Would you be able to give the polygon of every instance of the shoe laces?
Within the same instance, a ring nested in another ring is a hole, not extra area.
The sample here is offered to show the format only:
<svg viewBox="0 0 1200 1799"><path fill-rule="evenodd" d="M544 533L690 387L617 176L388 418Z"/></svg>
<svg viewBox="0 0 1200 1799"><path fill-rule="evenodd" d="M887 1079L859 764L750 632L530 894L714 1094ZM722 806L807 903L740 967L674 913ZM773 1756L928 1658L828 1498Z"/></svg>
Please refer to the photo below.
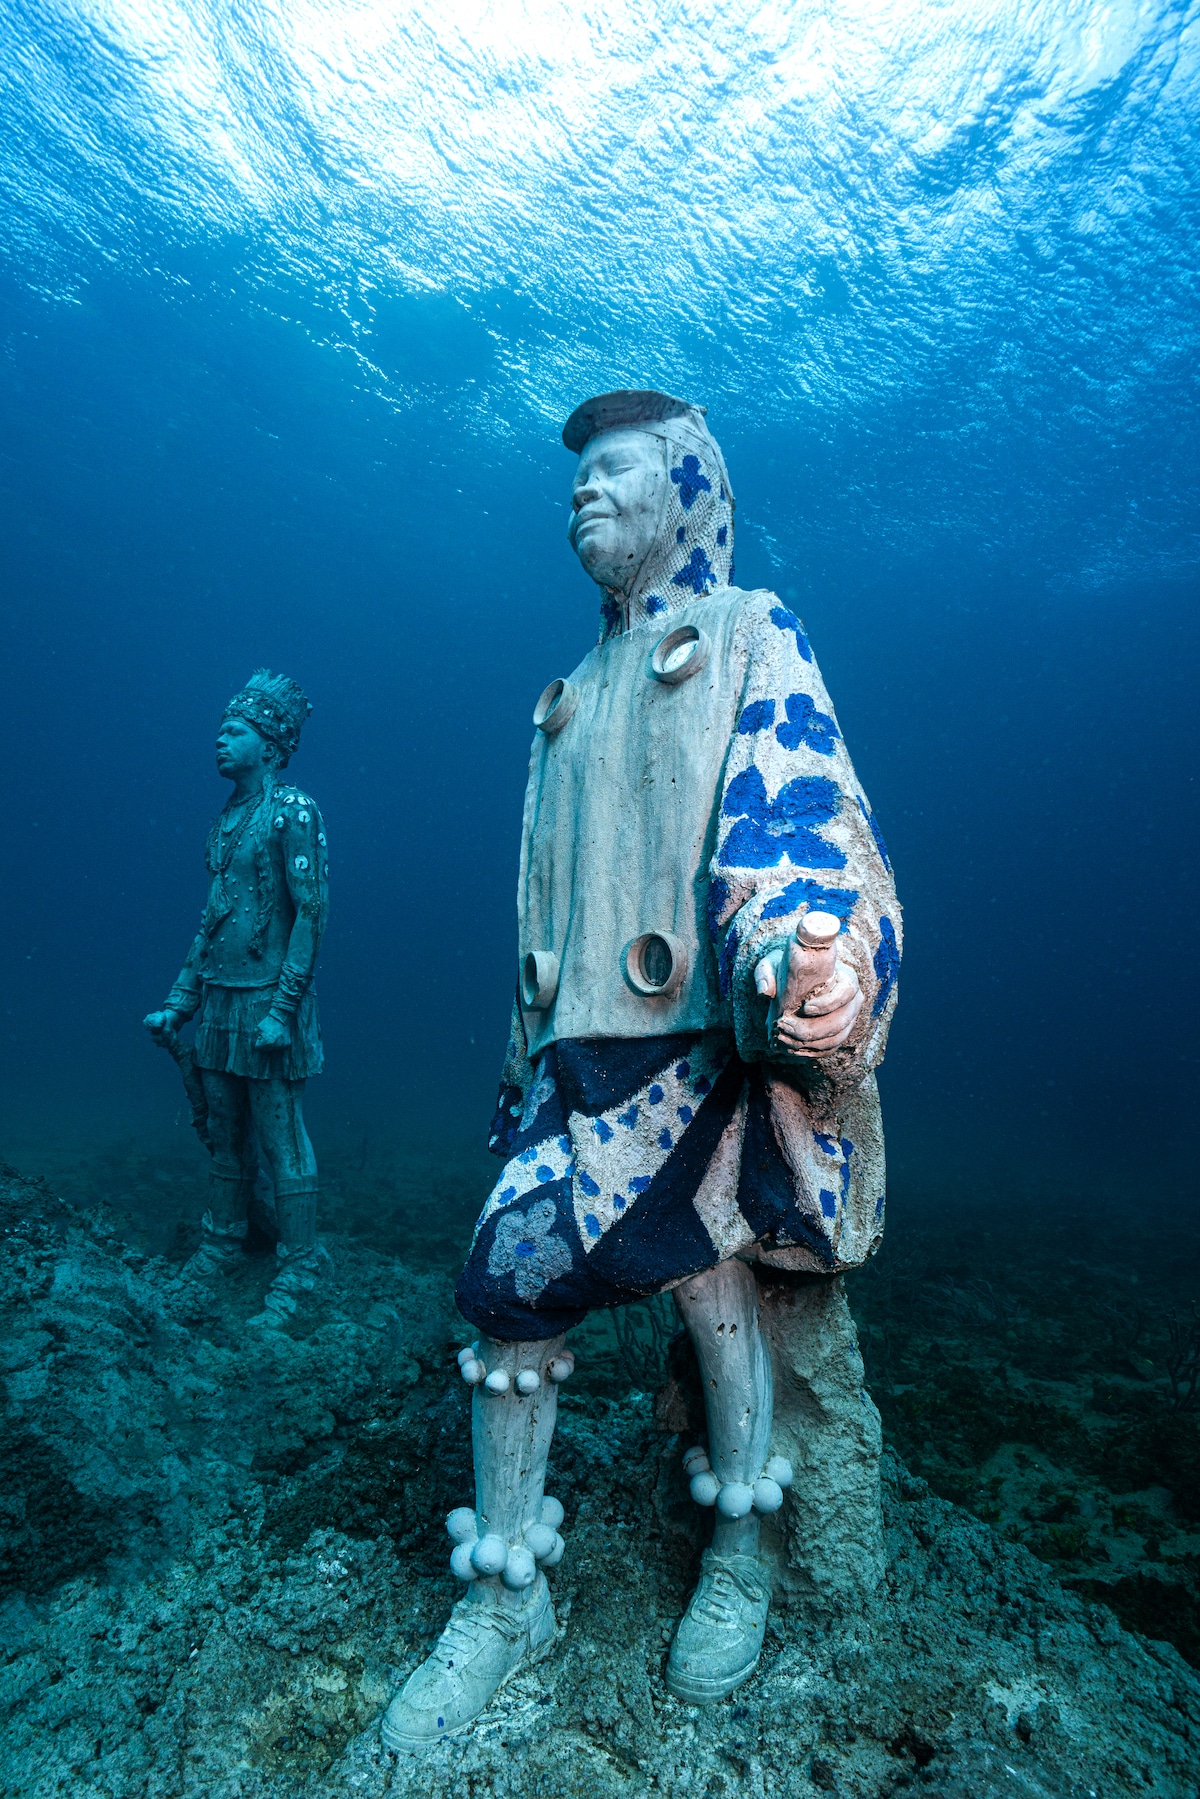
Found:
<svg viewBox="0 0 1200 1799"><path fill-rule="evenodd" d="M742 1613L739 1597L757 1606L767 1597L767 1586L761 1571L752 1563L721 1559L709 1552L704 1558L702 1581L691 1610L709 1621L721 1624L734 1624L741 1621Z"/></svg>
<svg viewBox="0 0 1200 1799"><path fill-rule="evenodd" d="M487 1635L498 1633L514 1644L524 1632L521 1621L498 1606L482 1606L474 1601L456 1607L433 1652L433 1659L448 1667L456 1656L466 1660L479 1648Z"/></svg>

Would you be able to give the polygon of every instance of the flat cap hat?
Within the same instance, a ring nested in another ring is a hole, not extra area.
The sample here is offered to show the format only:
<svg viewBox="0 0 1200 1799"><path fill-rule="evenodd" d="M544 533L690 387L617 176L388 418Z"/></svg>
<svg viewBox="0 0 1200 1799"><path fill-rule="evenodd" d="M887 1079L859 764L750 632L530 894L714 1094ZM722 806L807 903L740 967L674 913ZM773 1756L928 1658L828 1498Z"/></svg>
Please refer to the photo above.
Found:
<svg viewBox="0 0 1200 1799"><path fill-rule="evenodd" d="M709 434L704 421L708 409L654 390L618 390L588 399L574 410L563 427L562 440L568 450L578 454L592 438L601 432L627 426L643 426L678 421L691 425L707 438Z"/></svg>

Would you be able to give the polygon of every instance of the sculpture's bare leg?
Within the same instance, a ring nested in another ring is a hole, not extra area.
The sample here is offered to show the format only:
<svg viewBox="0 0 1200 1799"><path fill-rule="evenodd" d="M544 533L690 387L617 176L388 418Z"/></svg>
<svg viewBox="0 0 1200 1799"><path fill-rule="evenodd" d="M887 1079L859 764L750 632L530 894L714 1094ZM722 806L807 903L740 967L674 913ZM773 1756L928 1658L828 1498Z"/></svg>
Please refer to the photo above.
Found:
<svg viewBox="0 0 1200 1799"><path fill-rule="evenodd" d="M191 1278L205 1279L233 1266L244 1242L255 1173L247 1083L239 1076L205 1069L202 1076L208 1108L208 1128L213 1151L209 1175L209 1205L202 1221L201 1245L185 1266L184 1273Z"/></svg>
<svg viewBox="0 0 1200 1799"><path fill-rule="evenodd" d="M676 1299L697 1354L704 1391L711 1467L705 1471L717 1509L712 1544L703 1557L701 1578L674 1639L668 1663L667 1684L677 1697L700 1704L726 1696L752 1672L761 1651L770 1598L769 1575L758 1559L759 1521L755 1511L755 1482L762 1482L770 1448L773 1396L770 1354L759 1328L755 1276L745 1264L733 1258L675 1288Z"/></svg>
<svg viewBox="0 0 1200 1799"><path fill-rule="evenodd" d="M469 1583L434 1651L393 1700L383 1722L383 1741L394 1750L428 1745L465 1728L479 1715L505 1679L554 1640L555 1618L543 1569L555 1565L562 1555L562 1505L544 1496L546 1464L556 1416L557 1384L574 1365L560 1338L538 1342L503 1342L484 1337L462 1360L464 1377L474 1386L471 1418L477 1505L450 1513L446 1526L455 1545L450 1562L456 1576Z"/></svg>
<svg viewBox="0 0 1200 1799"><path fill-rule="evenodd" d="M751 1489L761 1474L769 1455L773 1413L772 1367L768 1348L759 1328L756 1279L747 1264L733 1258L674 1289L676 1300L697 1354L704 1392L712 1471L723 1486L730 1484ZM712 1547L726 1553L756 1555L759 1532L758 1515L749 1507L741 1517L726 1511L718 1500Z"/></svg>
<svg viewBox="0 0 1200 1799"><path fill-rule="evenodd" d="M316 1158L304 1123L302 1105L304 1081L248 1080L250 1108L259 1145L270 1166L274 1182L279 1234L277 1249L280 1264L264 1299L264 1310L252 1322L277 1328L294 1314L303 1295L314 1287L320 1270L316 1231L318 1180Z"/></svg>
<svg viewBox="0 0 1200 1799"><path fill-rule="evenodd" d="M252 1119L262 1152L270 1166L274 1183L281 1241L288 1254L315 1247L318 1174L315 1154L304 1123L302 1104L304 1081L252 1080L246 1082Z"/></svg>

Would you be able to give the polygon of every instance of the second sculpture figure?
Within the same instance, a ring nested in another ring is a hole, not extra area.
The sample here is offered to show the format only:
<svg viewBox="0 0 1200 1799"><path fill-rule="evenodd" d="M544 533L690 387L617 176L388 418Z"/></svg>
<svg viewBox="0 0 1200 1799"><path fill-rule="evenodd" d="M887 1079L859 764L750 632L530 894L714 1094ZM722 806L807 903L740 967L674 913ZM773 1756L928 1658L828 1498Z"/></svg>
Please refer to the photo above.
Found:
<svg viewBox="0 0 1200 1799"><path fill-rule="evenodd" d="M226 707L215 747L218 772L233 783L233 792L209 834L206 850L209 892L199 931L162 1009L145 1019L147 1030L182 1062L197 1125L212 1154L209 1206L202 1221L202 1243L183 1271L190 1280L211 1281L229 1270L245 1243L262 1153L273 1180L278 1263L255 1325L276 1328L290 1317L321 1274L322 1254L316 1238L317 1165L302 1113L304 1082L322 1068L323 1055L312 979L328 911L328 851L322 817L310 797L283 777L311 705L291 679L260 669ZM194 1049L179 1045L179 1025L197 1015Z"/></svg>

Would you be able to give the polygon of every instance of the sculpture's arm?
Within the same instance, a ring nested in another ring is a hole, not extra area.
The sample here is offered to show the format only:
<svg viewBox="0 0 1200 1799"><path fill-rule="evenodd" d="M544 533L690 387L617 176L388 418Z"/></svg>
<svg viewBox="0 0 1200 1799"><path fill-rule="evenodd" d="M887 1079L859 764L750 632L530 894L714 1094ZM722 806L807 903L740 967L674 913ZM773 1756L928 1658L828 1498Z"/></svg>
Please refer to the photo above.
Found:
<svg viewBox="0 0 1200 1799"><path fill-rule="evenodd" d="M287 950L272 1003L259 1033L259 1047L265 1049L282 1048L289 1040L295 1013L312 980L328 915L328 850L322 817L314 802L303 797L279 808L284 821L280 837L284 876L295 913Z"/></svg>
<svg viewBox="0 0 1200 1799"><path fill-rule="evenodd" d="M710 918L724 990L732 1001L740 1053L747 1059L784 1061L840 1082L856 1083L881 1059L895 996L900 918L884 845L851 764L826 691L799 621L772 596L756 596L749 607L739 646L745 658L740 710L720 795L716 852L710 866ZM832 915L841 925L817 980L804 972L813 955L794 943L801 917L818 912Z"/></svg>
<svg viewBox="0 0 1200 1799"><path fill-rule="evenodd" d="M184 964L169 993L161 1010L150 1014L143 1022L154 1038L160 1038L164 1032L172 1033L193 1016L199 1007L202 994L199 965L204 945L204 934L202 930L193 940Z"/></svg>

